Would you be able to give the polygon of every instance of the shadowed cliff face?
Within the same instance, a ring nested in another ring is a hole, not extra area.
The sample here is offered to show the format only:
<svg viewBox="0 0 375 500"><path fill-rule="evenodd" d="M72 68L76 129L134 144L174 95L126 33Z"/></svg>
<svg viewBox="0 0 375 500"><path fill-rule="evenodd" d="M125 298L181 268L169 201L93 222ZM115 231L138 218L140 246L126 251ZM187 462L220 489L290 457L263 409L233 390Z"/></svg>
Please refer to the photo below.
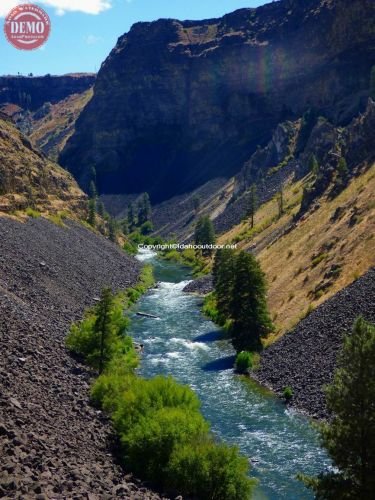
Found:
<svg viewBox="0 0 375 500"><path fill-rule="evenodd" d="M374 2L370 0L283 0L255 9L243 9L218 19L199 22L167 20L135 24L129 33L121 37L102 67L94 87L94 96L79 118L75 133L61 154L61 161L76 177L83 187L87 187L92 167L96 167L99 189L103 193L150 192L155 202L193 188L212 178L234 175L259 144L266 144L279 121L301 116L310 106L336 124L346 124L363 107L368 95L369 76L375 53Z"/></svg>

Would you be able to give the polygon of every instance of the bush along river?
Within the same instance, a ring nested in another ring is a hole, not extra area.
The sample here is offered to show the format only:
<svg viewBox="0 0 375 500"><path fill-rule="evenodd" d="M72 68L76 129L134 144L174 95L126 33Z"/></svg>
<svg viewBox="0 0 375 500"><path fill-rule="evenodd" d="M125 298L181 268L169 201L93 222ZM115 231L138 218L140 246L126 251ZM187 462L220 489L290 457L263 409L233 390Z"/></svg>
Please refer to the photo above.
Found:
<svg viewBox="0 0 375 500"><path fill-rule="evenodd" d="M159 259L153 252L142 251L137 258L153 265L158 287L151 290L138 302L137 310L157 316L157 319L133 315L130 333L136 342L145 345L139 373L146 378L161 374L169 374L194 389L202 401L202 412L209 421L213 431L222 441L239 446L241 452L252 461L251 474L260 481L254 496L257 500L296 499L312 499L313 495L295 476L300 472L310 475L315 475L329 466L330 462L324 450L320 448L315 430L311 428L309 419L290 410L274 395L248 378L233 373L234 349L217 326L203 316L201 312L202 299L182 292L191 277L189 269L178 264Z"/></svg>

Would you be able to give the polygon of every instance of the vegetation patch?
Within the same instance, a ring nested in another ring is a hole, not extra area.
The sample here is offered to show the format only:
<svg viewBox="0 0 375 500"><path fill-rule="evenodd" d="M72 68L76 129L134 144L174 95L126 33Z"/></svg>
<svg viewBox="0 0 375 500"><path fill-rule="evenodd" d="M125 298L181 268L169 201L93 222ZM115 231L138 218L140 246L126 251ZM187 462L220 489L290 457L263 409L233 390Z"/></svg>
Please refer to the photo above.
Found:
<svg viewBox="0 0 375 500"><path fill-rule="evenodd" d="M125 467L170 495L181 494L185 497L201 499L234 500L249 500L256 481L248 477L249 465L248 459L240 455L238 449L218 442L212 434L208 423L201 414L199 399L189 387L179 384L171 377L160 376L147 380L138 377L135 372L139 360L131 338L126 334L130 322L124 315L124 308L134 302L151 282L150 268L142 273L142 281L138 286L115 296L107 289L103 290L100 302L88 312L82 322L73 325L67 339L67 346L74 352L83 356L87 363L99 372L99 376L92 386L91 395L93 403L110 415L120 441L121 459Z"/></svg>
<svg viewBox="0 0 375 500"><path fill-rule="evenodd" d="M37 218L41 217L41 213L37 210L34 209L30 207L28 207L25 211L26 215L27 215L32 218Z"/></svg>
<svg viewBox="0 0 375 500"><path fill-rule="evenodd" d="M328 255L327 253L323 252L313 257L312 256L311 267L313 268L317 267L321 262L327 259Z"/></svg>

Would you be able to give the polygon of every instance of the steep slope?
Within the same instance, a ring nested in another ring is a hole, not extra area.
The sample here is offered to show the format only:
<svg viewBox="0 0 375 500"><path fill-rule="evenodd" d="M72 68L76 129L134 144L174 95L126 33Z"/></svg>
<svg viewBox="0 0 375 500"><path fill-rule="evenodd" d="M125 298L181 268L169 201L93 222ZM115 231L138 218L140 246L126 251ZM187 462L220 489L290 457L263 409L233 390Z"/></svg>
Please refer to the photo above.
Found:
<svg viewBox="0 0 375 500"><path fill-rule="evenodd" d="M306 142L306 146L297 159L289 162L296 165L288 179L288 162L279 167L269 169L257 164L257 185L263 188L259 195L261 205L255 216L255 225L252 229L247 214L249 203L249 190L245 192L231 204L227 205L226 210L214 221L218 228L243 220L221 235L219 243L234 242L240 248L251 251L257 255L267 276L269 284L269 303L277 328L276 337L292 328L305 314L359 277L375 264L374 250L375 208L373 197L375 190L375 151L373 141L375 122L375 103L369 99L366 111L344 128L336 128L326 121L318 120ZM250 165L269 154L275 144L275 138L266 148L257 152L250 161ZM343 180L339 177L338 166L340 158L347 158L347 171ZM308 159L312 154L317 158L319 167L316 173L308 171ZM280 189L282 185L284 213L280 213ZM276 179L273 184L271 179L280 174L285 171L284 180ZM243 173L237 180L239 187L244 181ZM263 172L263 182L259 182L259 174ZM269 186L268 192L263 191L265 186Z"/></svg>
<svg viewBox="0 0 375 500"><path fill-rule="evenodd" d="M61 161L76 177L84 188L88 186L92 166L97 170L100 193L136 193L148 191L156 203L192 189L215 177L229 177L238 171L258 145L266 143L277 124L287 118L299 118L310 106L335 123L345 124L364 106L368 94L370 69L373 62L375 35L373 24L375 6L372 0L283 0L254 9L242 9L218 19L195 21L160 20L152 23L137 23L120 40L100 69L94 89L94 96L77 121L76 132L68 142L61 156Z"/></svg>
<svg viewBox="0 0 375 500"><path fill-rule="evenodd" d="M125 255L118 247L74 222L67 222L63 229L42 218L29 220L24 223L0 216L0 338L2 349L0 364L0 453L0 497L5 498L116 498L155 499L160 497L150 492L130 476L126 477L111 455L112 432L107 419L89 404L90 374L86 367L73 360L65 348L64 339L71 322L80 318L87 307L93 305L102 287L109 286L116 290L127 288L137 280L139 265L135 260Z"/></svg>
<svg viewBox="0 0 375 500"><path fill-rule="evenodd" d="M0 114L0 211L9 213L30 208L43 212L56 213L63 211L79 216L83 214L86 204L86 196L79 188L72 176L58 165L50 161L42 154L31 146L30 141L21 134L14 126L9 118Z"/></svg>
<svg viewBox="0 0 375 500"><path fill-rule="evenodd" d="M18 129L28 137L34 146L40 149L53 161L57 161L59 155L69 137L74 133L75 123L80 113L92 96L92 86L95 79L95 75L80 74L82 75L69 75L57 77L0 77L0 111L12 118Z"/></svg>
<svg viewBox="0 0 375 500"><path fill-rule="evenodd" d="M290 332L262 353L260 369L253 374L259 381L281 395L285 387L291 387L293 391L292 405L307 412L315 417L320 418L328 416L323 389L325 385L331 382L336 363L337 355L341 351L344 334L351 332L354 321L360 314L370 321L375 322L374 298L375 294L375 267L320 306Z"/></svg>

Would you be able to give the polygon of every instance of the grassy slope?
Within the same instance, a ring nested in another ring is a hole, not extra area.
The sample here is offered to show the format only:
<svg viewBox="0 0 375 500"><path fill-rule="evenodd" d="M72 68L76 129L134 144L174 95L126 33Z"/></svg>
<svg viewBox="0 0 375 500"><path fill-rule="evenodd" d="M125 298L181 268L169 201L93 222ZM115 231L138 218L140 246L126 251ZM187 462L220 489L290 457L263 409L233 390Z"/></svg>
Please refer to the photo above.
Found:
<svg viewBox="0 0 375 500"><path fill-rule="evenodd" d="M82 215L85 204L85 195L79 188L72 176L58 165L50 161L31 146L29 142L15 127L10 121L0 117L0 212L13 213L18 210L24 210L31 208L40 212L55 213L66 211L78 217Z"/></svg>
<svg viewBox="0 0 375 500"><path fill-rule="evenodd" d="M61 151L64 147L67 141L74 132L75 122L83 109L91 98L93 93L92 88L80 94L74 94L59 102L51 106L51 112L42 118L33 120L33 130L30 135L30 139L37 147L41 149L52 159L56 161Z"/></svg>
<svg viewBox="0 0 375 500"><path fill-rule="evenodd" d="M306 313L349 284L375 265L374 239L375 229L375 203L373 197L375 190L375 164L368 171L353 180L347 188L333 200L322 198L318 209L305 215L289 232L280 236L280 232L292 223L292 215L298 211L302 192L303 180L286 188L285 195L286 212L279 220L277 201L273 200L263 205L256 213L255 230L251 233L248 222L238 225L220 238L220 242L235 241L239 238L238 246L243 249L254 248L268 279L269 287L269 305L277 330L268 340L269 344L297 323ZM339 270L332 273L332 266L336 266ZM333 221L333 216L338 208L338 215Z"/></svg>

